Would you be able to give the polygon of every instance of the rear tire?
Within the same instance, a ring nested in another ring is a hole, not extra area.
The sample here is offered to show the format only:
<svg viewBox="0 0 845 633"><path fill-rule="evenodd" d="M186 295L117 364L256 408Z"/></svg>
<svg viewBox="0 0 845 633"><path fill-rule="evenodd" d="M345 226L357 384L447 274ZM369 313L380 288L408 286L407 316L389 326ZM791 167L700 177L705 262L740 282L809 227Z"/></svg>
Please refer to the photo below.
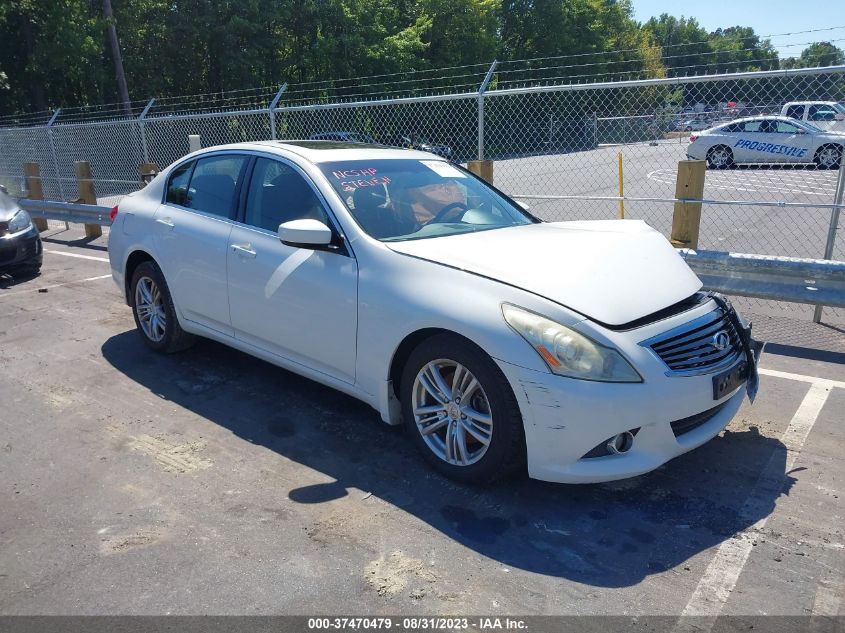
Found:
<svg viewBox="0 0 845 633"><path fill-rule="evenodd" d="M138 331L143 341L153 350L163 353L173 353L190 347L195 341L195 337L185 332L179 324L170 292L159 266L154 261L145 261L135 269L130 286L133 314Z"/></svg>
<svg viewBox="0 0 845 633"><path fill-rule="evenodd" d="M840 167L842 155L842 147L834 144L827 144L818 149L814 157L814 161L819 169L837 169Z"/></svg>
<svg viewBox="0 0 845 633"><path fill-rule="evenodd" d="M468 484L486 484L514 473L525 464L525 441L522 417L511 386L495 362L478 346L456 335L440 334L423 341L411 354L404 368L401 383L401 398L404 423L408 432L427 461L437 470L449 478Z"/></svg>
<svg viewBox="0 0 845 633"><path fill-rule="evenodd" d="M706 157L708 169L726 169L732 167L734 164L734 157L731 148L724 145L716 145L708 150Z"/></svg>

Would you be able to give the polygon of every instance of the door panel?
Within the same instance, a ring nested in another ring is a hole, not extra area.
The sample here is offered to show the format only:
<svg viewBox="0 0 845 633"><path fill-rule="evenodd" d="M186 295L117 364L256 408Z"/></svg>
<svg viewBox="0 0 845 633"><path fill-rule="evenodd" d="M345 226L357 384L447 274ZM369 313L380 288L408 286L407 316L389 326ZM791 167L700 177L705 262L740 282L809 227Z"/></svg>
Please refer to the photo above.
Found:
<svg viewBox="0 0 845 633"><path fill-rule="evenodd" d="M293 247L282 244L277 236L248 227L236 225L231 231L228 258L229 299L231 316L236 338L350 383L354 382L357 321L357 265L353 258L333 253Z"/></svg>
<svg viewBox="0 0 845 633"><path fill-rule="evenodd" d="M283 244L277 237L278 224L300 218L313 218L332 225L329 216L314 189L302 173L284 161L257 158L247 194L244 216L246 224L235 224L229 237L228 260L228 288L231 319L236 338L351 384L355 378L357 320L357 261L344 253L293 247Z"/></svg>
<svg viewBox="0 0 845 633"><path fill-rule="evenodd" d="M230 336L234 335L229 312L226 272L228 242L236 203L238 183L249 159L242 155L223 154L210 156L179 167L171 174L165 202L159 207L155 217L155 239L161 265L175 304L182 317Z"/></svg>

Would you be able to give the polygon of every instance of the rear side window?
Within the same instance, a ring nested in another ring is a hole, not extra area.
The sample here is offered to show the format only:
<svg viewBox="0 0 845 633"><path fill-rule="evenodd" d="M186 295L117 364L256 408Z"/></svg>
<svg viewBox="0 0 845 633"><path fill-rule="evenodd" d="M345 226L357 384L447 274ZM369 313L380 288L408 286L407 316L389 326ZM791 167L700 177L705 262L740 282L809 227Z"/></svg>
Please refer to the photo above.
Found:
<svg viewBox="0 0 845 633"><path fill-rule="evenodd" d="M198 160L191 176L186 201L183 206L224 217L231 217L235 206L235 196L239 179L248 159L246 156L223 155L206 158Z"/></svg>
<svg viewBox="0 0 845 633"><path fill-rule="evenodd" d="M186 207L189 180L195 163L191 161L178 167L172 174L170 178L167 190L166 202Z"/></svg>
<svg viewBox="0 0 845 633"><path fill-rule="evenodd" d="M792 118L799 119L803 118L804 105L792 105L787 110L786 116Z"/></svg>

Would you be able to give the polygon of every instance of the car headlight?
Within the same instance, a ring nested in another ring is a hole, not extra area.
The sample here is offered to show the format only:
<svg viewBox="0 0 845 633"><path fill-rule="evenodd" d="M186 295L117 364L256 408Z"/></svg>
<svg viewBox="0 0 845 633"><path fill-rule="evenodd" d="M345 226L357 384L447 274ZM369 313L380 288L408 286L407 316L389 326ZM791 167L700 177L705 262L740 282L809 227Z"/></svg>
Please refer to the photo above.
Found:
<svg viewBox="0 0 845 633"><path fill-rule="evenodd" d="M17 233L29 229L32 225L31 219L28 213L23 210L19 210L8 223L8 233Z"/></svg>
<svg viewBox="0 0 845 633"><path fill-rule="evenodd" d="M564 376L587 380L613 382L642 382L642 378L626 359L616 350L599 344L570 328L536 314L504 303L502 307L504 317L507 323L531 345L553 373Z"/></svg>

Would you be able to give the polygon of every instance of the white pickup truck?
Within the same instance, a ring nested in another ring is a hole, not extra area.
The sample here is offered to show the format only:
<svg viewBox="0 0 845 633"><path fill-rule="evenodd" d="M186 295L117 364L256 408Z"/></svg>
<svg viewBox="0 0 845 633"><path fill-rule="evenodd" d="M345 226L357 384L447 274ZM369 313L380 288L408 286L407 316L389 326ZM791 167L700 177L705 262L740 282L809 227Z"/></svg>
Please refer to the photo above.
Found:
<svg viewBox="0 0 845 633"><path fill-rule="evenodd" d="M781 110L781 115L807 122L825 131L845 133L845 105L832 101L796 101L786 103Z"/></svg>

